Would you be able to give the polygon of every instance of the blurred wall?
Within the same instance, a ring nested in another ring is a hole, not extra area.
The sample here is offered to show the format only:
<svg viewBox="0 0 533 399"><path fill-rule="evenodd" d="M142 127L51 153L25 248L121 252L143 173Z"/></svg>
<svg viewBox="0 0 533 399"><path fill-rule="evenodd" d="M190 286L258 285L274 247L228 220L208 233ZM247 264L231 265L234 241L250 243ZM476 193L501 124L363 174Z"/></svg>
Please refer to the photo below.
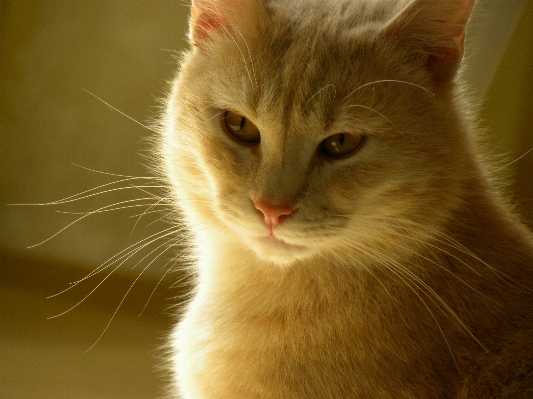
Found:
<svg viewBox="0 0 533 399"><path fill-rule="evenodd" d="M162 225L145 228L154 218L144 217L131 234L136 219L128 217L144 210L119 211L92 215L43 245L27 250L27 246L39 243L78 217L55 211L85 212L122 201L148 196L140 190L128 189L95 197L62 206L29 206L23 207L5 206L6 203L40 203L54 201L118 179L79 168L75 164L103 172L135 176L146 175L145 156L150 147L146 139L152 133L110 108L83 90L88 90L136 120L144 123L157 114L158 98L162 96L177 67L175 56L183 47L189 8L181 1L121 1L117 0L97 1L4 1L0 2L0 169L0 249L31 257L53 259L79 266L94 267L123 248L159 229Z"/></svg>
<svg viewBox="0 0 533 399"><path fill-rule="evenodd" d="M533 229L533 48L533 0L528 0L525 4L511 39L502 57L500 65L487 93L480 114L483 125L488 129L488 136L493 154L503 154L501 176L509 181L507 192L526 223ZM496 29L490 34L494 37L500 36L500 31Z"/></svg>
<svg viewBox="0 0 533 399"><path fill-rule="evenodd" d="M145 140L152 133L107 106L82 89L88 90L136 120L145 122L157 113L157 103L176 68L175 53L183 47L188 9L181 0L155 1L59 1L4 1L0 2L0 203L0 250L80 266L94 267L136 241L160 229L160 224L149 225L159 216L148 216L134 227L136 218L127 217L143 211L121 211L92 215L39 247L24 249L47 238L75 219L75 215L63 214L54 211L89 211L114 203L144 196L143 191L132 188L91 198L62 206L3 206L7 203L39 203L57 200L118 179L79 168L75 164L103 172L134 176L146 175L142 154L150 147ZM478 14L470 31L466 74L478 97L488 97L481 109L481 115L491 137L491 151L497 154L507 153L509 162L533 147L532 110L533 66L533 0L486 1L486 13ZM518 180L511 190L524 214L533 221L532 187L533 152L504 169Z"/></svg>

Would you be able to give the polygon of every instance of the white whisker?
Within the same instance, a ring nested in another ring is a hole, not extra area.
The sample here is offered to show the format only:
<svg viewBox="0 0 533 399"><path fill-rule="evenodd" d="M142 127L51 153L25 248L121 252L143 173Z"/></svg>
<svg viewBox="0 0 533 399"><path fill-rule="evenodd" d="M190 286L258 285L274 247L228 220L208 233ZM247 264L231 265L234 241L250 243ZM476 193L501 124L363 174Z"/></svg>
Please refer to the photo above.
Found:
<svg viewBox="0 0 533 399"><path fill-rule="evenodd" d="M344 100L345 101L350 97L356 92L361 89L368 86L380 83L399 83L413 86L419 88L429 95L433 100L435 96L435 94L434 93L422 86L415 83L401 80L389 79L382 79L384 80L379 80L367 83L362 85L358 87L345 97Z"/></svg>
<svg viewBox="0 0 533 399"><path fill-rule="evenodd" d="M165 272L160 278L153 289L148 298L143 308L139 314L139 318L144 312L148 305L155 292L160 285L163 280L173 268L172 267L168 267ZM178 261L183 259L183 252L184 254L183 250L182 252L171 259L162 267L164 268L170 264L172 263L173 264ZM177 282L179 282L183 281L186 277L184 277ZM175 242L176 245L179 242Z"/></svg>
<svg viewBox="0 0 533 399"><path fill-rule="evenodd" d="M312 100L314 98L320 93L324 90L330 87L333 87L335 90L336 93L336 89L335 85L331 84L329 84L319 90L310 97L303 109L304 110L306 109L309 104Z"/></svg>
<svg viewBox="0 0 533 399"><path fill-rule="evenodd" d="M251 68L255 83L255 90L257 91L259 87L258 80L257 82L257 77L255 71L255 67L254 67L252 54L250 50L250 48L245 38L242 34L240 30L237 30L243 41L244 42L247 49L249 55Z"/></svg>
<svg viewBox="0 0 533 399"><path fill-rule="evenodd" d="M155 133L159 133L157 131L142 123L133 118L121 111L104 100L88 90L84 88L81 89L83 90L94 97L99 100L113 110L117 112L135 123Z"/></svg>
<svg viewBox="0 0 533 399"><path fill-rule="evenodd" d="M436 318L433 312L417 291L412 286L409 282L404 279L400 273L405 270L401 267L396 269L391 266L395 264L398 268L399 264L390 258L378 252L371 249L367 246L363 248L357 244L357 247L353 241L348 245L350 245L374 259L397 277L416 295L423 305L428 311L435 322L440 333L443 338L455 365L460 372L456 359L451 348L448 340L445 335L443 330ZM429 295L425 295L434 303L433 299ZM369 254L368 251L375 254L373 255ZM414 275L410 276L412 280ZM387 262L383 261L387 259ZM439 309L441 308L437 305Z"/></svg>
<svg viewBox="0 0 533 399"><path fill-rule="evenodd" d="M386 120L390 125L394 127L395 130L403 136L402 132L398 129L396 125L390 121L387 117L378 111L370 107L358 104L351 104L353 105L348 105L342 108L361 108L366 109L375 113Z"/></svg>
<svg viewBox="0 0 533 399"><path fill-rule="evenodd" d="M144 268L138 275L130 286L127 291L124 295L121 300L110 319L104 329L100 335L90 348L85 351L85 353L89 352L101 339L109 327L126 298L129 294L134 286L144 273L153 263L156 260L164 253L169 249L167 248L161 252L148 263Z"/></svg>
<svg viewBox="0 0 533 399"><path fill-rule="evenodd" d="M533 152L533 147L531 148L519 157L501 167L498 168L493 171L496 172L497 172L508 167L509 166L520 160L524 157L528 155L532 150Z"/></svg>
<svg viewBox="0 0 533 399"><path fill-rule="evenodd" d="M69 287L55 294L49 296L46 298L51 298L56 297L70 290L82 282L85 281L107 269L107 268L131 254L135 253L139 250L156 241L169 235L169 231L174 234L178 231L173 226L136 242L111 257L100 265L94 270L84 277L78 280L71 282ZM152 240L150 240L154 237L158 237ZM143 245L139 244L143 243Z"/></svg>

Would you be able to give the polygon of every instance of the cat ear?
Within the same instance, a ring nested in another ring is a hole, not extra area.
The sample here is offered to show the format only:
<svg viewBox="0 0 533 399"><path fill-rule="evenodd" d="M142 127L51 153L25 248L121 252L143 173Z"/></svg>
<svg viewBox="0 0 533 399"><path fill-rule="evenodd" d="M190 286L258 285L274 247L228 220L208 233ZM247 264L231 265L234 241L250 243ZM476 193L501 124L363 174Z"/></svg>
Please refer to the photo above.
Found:
<svg viewBox="0 0 533 399"><path fill-rule="evenodd" d="M244 0L193 0L191 8L189 39L195 45L200 46L210 41L218 35L231 34L232 29L230 27L239 21L241 22L253 17L253 10L256 5L256 1Z"/></svg>
<svg viewBox="0 0 533 399"><path fill-rule="evenodd" d="M400 0L398 4L399 12L386 26L386 35L400 41L401 45L411 48L415 54L422 55L427 68L437 82L445 82L453 78L462 60L464 52L465 29L473 7L475 0Z"/></svg>
<svg viewBox="0 0 533 399"><path fill-rule="evenodd" d="M190 26L189 36L191 43L198 45L203 42L210 39L214 35L219 33L224 30L224 20L223 8L219 6L219 2L211 0L193 0L191 7Z"/></svg>

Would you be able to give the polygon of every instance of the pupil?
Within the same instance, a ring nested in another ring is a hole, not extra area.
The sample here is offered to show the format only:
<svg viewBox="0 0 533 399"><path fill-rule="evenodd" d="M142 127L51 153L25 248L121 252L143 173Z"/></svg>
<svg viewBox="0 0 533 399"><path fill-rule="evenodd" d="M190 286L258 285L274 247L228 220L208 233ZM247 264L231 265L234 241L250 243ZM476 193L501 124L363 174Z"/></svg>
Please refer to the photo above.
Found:
<svg viewBox="0 0 533 399"><path fill-rule="evenodd" d="M246 122L246 118L242 117L244 118L241 118L240 125L240 130L242 130L243 129Z"/></svg>
<svg viewBox="0 0 533 399"><path fill-rule="evenodd" d="M340 144L341 146L343 145L345 140L345 136L344 134L340 134L339 139Z"/></svg>

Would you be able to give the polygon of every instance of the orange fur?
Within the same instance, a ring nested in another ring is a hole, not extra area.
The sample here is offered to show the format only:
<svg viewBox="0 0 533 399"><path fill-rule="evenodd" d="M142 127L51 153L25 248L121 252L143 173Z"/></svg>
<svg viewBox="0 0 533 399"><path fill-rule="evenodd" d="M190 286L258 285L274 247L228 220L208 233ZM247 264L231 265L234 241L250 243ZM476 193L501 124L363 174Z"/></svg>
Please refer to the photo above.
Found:
<svg viewBox="0 0 533 399"><path fill-rule="evenodd" d="M462 57L465 25L473 5L471 0L429 1L319 0L257 0L239 1L203 0L228 26L208 36L197 35L198 45L185 55L163 114L161 154L165 172L182 220L189 228L192 247L192 271L198 280L194 295L172 337L175 396L187 399L361 398L524 399L533 397L533 239L494 187L489 167L477 143L478 132L456 72ZM261 142L255 146L240 144L224 133L222 116L227 109L244 116L260 129ZM323 139L341 132L366 136L362 146L350 156L337 159L325 158L318 149ZM297 210L276 227L274 239L268 239L268 230L253 202L257 198L272 204L297 204ZM198 15L190 21L193 33Z"/></svg>

